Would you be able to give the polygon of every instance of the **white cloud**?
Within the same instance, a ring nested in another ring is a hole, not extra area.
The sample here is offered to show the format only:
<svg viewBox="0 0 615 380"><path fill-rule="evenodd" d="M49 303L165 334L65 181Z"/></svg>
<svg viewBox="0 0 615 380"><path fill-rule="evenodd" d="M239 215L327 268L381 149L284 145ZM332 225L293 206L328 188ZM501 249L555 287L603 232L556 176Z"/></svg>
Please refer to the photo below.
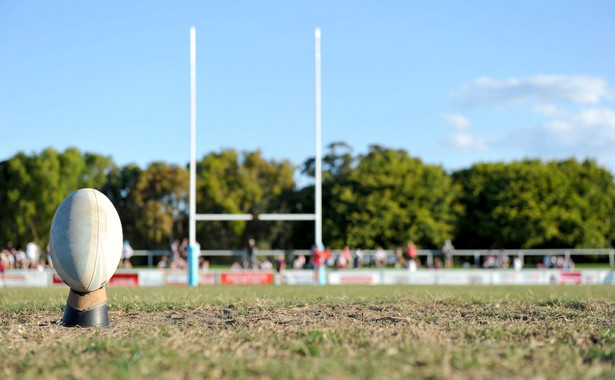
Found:
<svg viewBox="0 0 615 380"><path fill-rule="evenodd" d="M526 128L511 132L512 137L508 139L508 143L522 148L530 153L546 153L557 156L570 155L579 155L585 157L599 157L605 155L611 155L615 144L615 111L607 108L597 108L593 107L576 112L558 109L552 113L557 117L546 121L541 125L531 128Z"/></svg>
<svg viewBox="0 0 615 380"><path fill-rule="evenodd" d="M461 130L466 130L470 128L471 124L470 120L464 116L460 114L445 113L441 115L443 119L448 125Z"/></svg>
<svg viewBox="0 0 615 380"><path fill-rule="evenodd" d="M505 113L495 113L506 117L504 122L497 119L486 125L472 126L472 132L467 128L458 128L458 133L444 137L444 141L449 147L463 151L490 151L494 153L514 152L530 157L540 157L546 159L573 157L583 159L588 157L595 158L605 164L615 167L615 110L612 105L615 99L614 92L605 79L599 77L581 76L541 75L522 79L513 78L502 81L484 77L459 90L454 96L464 105L501 109L508 106L516 106ZM450 125L455 125L455 118L444 114L443 119Z"/></svg>
<svg viewBox="0 0 615 380"><path fill-rule="evenodd" d="M552 104L539 104L532 107L532 111L535 113L541 114L545 116L553 116L557 115L560 110L554 105Z"/></svg>
<svg viewBox="0 0 615 380"><path fill-rule="evenodd" d="M599 77L585 76L540 75L522 79L512 78L502 81L484 77L479 78L453 95L463 104L470 106L481 106L502 107L521 104L528 102L535 102L541 104L549 104L555 102L561 102L580 105L586 104L598 104L602 99L613 99L613 93L605 79Z"/></svg>
<svg viewBox="0 0 615 380"><path fill-rule="evenodd" d="M486 142L484 138L465 132L459 132L446 136L444 139L446 145L453 148L457 150L465 151L476 150L486 150Z"/></svg>
<svg viewBox="0 0 615 380"><path fill-rule="evenodd" d="M551 133L557 134L568 133L572 130L572 126L569 124L565 122L561 121L551 121L544 124L544 128Z"/></svg>
<svg viewBox="0 0 615 380"><path fill-rule="evenodd" d="M610 109L602 108L593 108L591 109L587 109L583 111L575 117L579 124L583 126L590 127L602 127L610 129L615 129L615 111Z"/></svg>
<svg viewBox="0 0 615 380"><path fill-rule="evenodd" d="M543 124L541 127L553 137L566 142L573 142L582 145L590 141L594 141L593 145L602 145L601 141L615 142L615 111L608 108L601 108L593 107L574 112L552 106L538 107L531 108L533 112L552 118Z"/></svg>
<svg viewBox="0 0 615 380"><path fill-rule="evenodd" d="M449 147L459 151L484 150L486 146L485 140L482 138L470 133L471 122L468 118L460 114L450 113L443 113L441 116L444 121L450 126L458 130L458 132L450 134L444 137L444 143Z"/></svg>

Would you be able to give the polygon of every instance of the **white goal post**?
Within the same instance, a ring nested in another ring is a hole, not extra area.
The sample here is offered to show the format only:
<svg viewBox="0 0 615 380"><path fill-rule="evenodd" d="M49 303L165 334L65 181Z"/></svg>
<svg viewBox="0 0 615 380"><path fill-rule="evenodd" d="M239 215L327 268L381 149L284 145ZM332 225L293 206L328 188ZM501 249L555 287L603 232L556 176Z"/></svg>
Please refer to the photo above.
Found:
<svg viewBox="0 0 615 380"><path fill-rule="evenodd" d="M267 213L259 214L196 214L196 207L196 31L195 27L190 27L190 34L190 127L190 167L189 172L190 178L189 187L189 242L190 246L196 246L196 221L248 221L252 220L269 221L315 221L315 244L322 245L322 194L321 135L321 59L320 44L321 32L319 27L315 28L315 153L315 214L309 214L305 213L299 214Z"/></svg>

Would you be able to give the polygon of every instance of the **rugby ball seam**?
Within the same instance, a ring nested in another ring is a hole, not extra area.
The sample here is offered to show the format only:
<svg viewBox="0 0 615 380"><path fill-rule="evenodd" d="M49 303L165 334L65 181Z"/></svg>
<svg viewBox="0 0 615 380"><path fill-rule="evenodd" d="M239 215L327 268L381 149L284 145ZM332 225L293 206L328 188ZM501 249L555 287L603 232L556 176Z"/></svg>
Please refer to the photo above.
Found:
<svg viewBox="0 0 615 380"><path fill-rule="evenodd" d="M96 225L96 238L94 246L95 247L94 252L94 265L100 268L98 258L99 252L100 224L100 213L97 193L95 191L91 193L93 193L96 206L95 209L96 217L95 215ZM87 288L91 288L96 270L92 270L90 279Z"/></svg>

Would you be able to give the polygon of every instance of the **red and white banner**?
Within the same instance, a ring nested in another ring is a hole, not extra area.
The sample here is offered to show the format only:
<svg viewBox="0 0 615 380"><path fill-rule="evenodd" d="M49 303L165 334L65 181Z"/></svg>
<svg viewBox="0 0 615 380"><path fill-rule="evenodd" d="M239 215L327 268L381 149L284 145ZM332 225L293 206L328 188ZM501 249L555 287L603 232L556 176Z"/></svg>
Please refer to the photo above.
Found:
<svg viewBox="0 0 615 380"><path fill-rule="evenodd" d="M199 285L214 285L216 282L216 276L214 273L204 272L199 272Z"/></svg>
<svg viewBox="0 0 615 380"><path fill-rule="evenodd" d="M335 272L328 272L328 283L336 285L366 284L380 284L381 280L380 271L350 271L346 272L342 271Z"/></svg>
<svg viewBox="0 0 615 380"><path fill-rule="evenodd" d="M274 274L267 272L222 272L220 276L221 280L221 284L236 285L265 285L274 283Z"/></svg>
<svg viewBox="0 0 615 380"><path fill-rule="evenodd" d="M138 272L123 272L121 273L115 273L112 277L108 283L108 285L113 286L139 286L139 277ZM51 281L53 285L66 285L57 273L53 272Z"/></svg>
<svg viewBox="0 0 615 380"><path fill-rule="evenodd" d="M581 272L565 272L565 271L560 273L560 279L559 283L562 284L569 284L580 285L582 282L582 276Z"/></svg>
<svg viewBox="0 0 615 380"><path fill-rule="evenodd" d="M137 272L127 272L129 273L123 272L125 273L115 273L110 280L108 284L110 286L139 286L139 277Z"/></svg>
<svg viewBox="0 0 615 380"><path fill-rule="evenodd" d="M53 272L52 279L52 284L55 285L66 285L64 282L56 272Z"/></svg>

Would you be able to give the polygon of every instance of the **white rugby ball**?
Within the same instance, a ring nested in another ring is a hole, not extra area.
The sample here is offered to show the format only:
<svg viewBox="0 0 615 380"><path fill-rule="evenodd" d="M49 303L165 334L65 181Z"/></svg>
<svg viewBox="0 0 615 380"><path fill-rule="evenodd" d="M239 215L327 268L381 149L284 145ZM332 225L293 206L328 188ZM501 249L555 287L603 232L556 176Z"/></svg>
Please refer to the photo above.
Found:
<svg viewBox="0 0 615 380"><path fill-rule="evenodd" d="M50 254L55 269L60 277L71 289L82 292L90 292L98 289L108 282L117 268L120 260L123 243L121 223L117 212L110 200L102 193L94 189L79 189L72 193L63 200L56 211L52 223L50 233Z"/></svg>

